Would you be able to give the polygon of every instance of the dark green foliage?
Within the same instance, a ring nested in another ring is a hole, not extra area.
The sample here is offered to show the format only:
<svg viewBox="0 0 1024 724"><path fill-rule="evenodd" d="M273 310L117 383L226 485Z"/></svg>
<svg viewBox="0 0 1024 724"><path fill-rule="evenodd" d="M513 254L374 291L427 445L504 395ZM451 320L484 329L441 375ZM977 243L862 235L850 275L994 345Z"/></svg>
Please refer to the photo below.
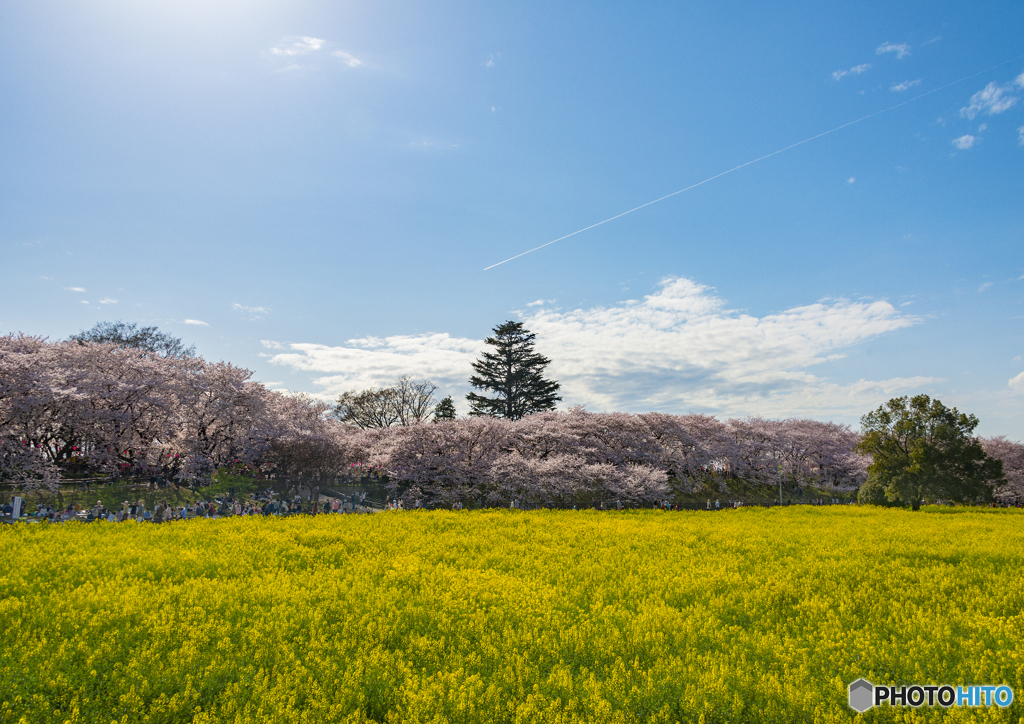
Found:
<svg viewBox="0 0 1024 724"><path fill-rule="evenodd" d="M857 503L865 505L892 506L894 503L887 498L884 486L877 476L869 476L866 482L861 486L857 492Z"/></svg>
<svg viewBox="0 0 1024 724"><path fill-rule="evenodd" d="M556 403L562 399L557 394L560 384L544 378L543 373L550 360L534 350L535 335L526 330L521 322L508 321L494 329L494 336L487 338L486 343L494 348L493 352L485 351L481 359L473 363L474 374L469 383L478 390L494 393L491 397L472 392L466 395L471 407L470 415L485 415L517 420L531 413L554 409Z"/></svg>
<svg viewBox="0 0 1024 724"><path fill-rule="evenodd" d="M136 323L126 323L119 320L115 322L99 322L91 329L71 336L68 341L76 341L82 344L89 343L114 343L123 348L139 349L172 358L189 358L195 356L195 346L185 348L181 339L159 331L155 326L139 328Z"/></svg>
<svg viewBox="0 0 1024 724"><path fill-rule="evenodd" d="M995 485L1003 480L1002 462L986 456L979 441L971 435L978 424L977 418L946 407L939 400L931 400L926 394L912 397L895 398L862 418L862 439L858 446L859 451L872 456L865 500L878 497L882 491L887 501L898 501L918 510L923 501L983 502L990 499Z"/></svg>
<svg viewBox="0 0 1024 724"><path fill-rule="evenodd" d="M456 420L456 410L451 396L449 395L442 399L437 405L434 410L434 422L446 420Z"/></svg>

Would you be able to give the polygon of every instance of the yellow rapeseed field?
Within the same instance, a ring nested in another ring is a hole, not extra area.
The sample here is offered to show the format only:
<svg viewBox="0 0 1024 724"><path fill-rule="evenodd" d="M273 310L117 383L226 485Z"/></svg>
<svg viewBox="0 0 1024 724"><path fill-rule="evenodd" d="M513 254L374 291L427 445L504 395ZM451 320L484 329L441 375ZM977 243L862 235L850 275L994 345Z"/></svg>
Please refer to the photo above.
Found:
<svg viewBox="0 0 1024 724"><path fill-rule="evenodd" d="M1023 721L1024 671L1024 516L1012 511L921 511L802 507L701 512L444 512L189 521L162 525L127 523L4 526L0 533L0 722L744 722ZM1008 684L1019 698L1008 709L877 708L859 716L847 706L847 684L862 676L876 683Z"/></svg>

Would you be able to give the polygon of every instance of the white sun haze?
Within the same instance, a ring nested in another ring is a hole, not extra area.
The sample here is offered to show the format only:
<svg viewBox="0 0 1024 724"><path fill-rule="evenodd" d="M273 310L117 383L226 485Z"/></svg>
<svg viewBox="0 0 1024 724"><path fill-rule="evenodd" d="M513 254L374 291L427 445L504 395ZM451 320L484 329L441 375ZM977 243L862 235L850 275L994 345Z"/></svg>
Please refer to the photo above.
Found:
<svg viewBox="0 0 1024 724"><path fill-rule="evenodd" d="M685 278L668 278L642 300L626 301L606 307L561 311L539 308L520 315L527 329L537 334L537 350L552 359L550 375L562 384L563 405L579 404L601 410L683 412L700 409L732 414L847 416L860 414L879 399L935 381L924 376L840 384L807 372L808 368L843 356L844 349L918 323L919 318L903 314L886 301L825 300L759 318L727 307L712 289ZM445 392L460 396L467 392L471 365L485 346L482 341L436 333L350 340L344 345L293 344L269 361L301 371L327 373L314 381L327 399L347 390L383 385L404 374L430 379Z"/></svg>

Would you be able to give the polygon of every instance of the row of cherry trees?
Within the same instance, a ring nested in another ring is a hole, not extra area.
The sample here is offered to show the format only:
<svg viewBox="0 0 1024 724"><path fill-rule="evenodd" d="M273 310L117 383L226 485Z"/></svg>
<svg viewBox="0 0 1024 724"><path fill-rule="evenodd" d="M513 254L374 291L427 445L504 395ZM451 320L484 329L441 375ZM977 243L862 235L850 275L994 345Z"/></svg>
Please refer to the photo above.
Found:
<svg viewBox="0 0 1024 724"><path fill-rule="evenodd" d="M251 380L251 371L194 357L170 357L111 344L47 341L37 337L10 335L0 338L0 481L23 487L53 486L61 475L77 472L156 475L186 483L205 483L216 469L243 466L280 478L328 481L363 470L383 479L393 492L441 503L458 500L487 503L561 506L612 499L635 502L664 499L674 490L695 491L705 487L726 495L731 480L770 485L809 485L853 490L865 480L868 460L854 452L859 435L843 425L801 419L769 420L756 418L722 421L707 415L589 413L582 409L531 414L519 420L473 417L399 427L358 430L335 419L328 404L303 396L281 395ZM983 441L988 453L1003 459L1008 481L1002 495L1024 494L1024 446L998 437Z"/></svg>
<svg viewBox="0 0 1024 724"><path fill-rule="evenodd" d="M446 423L362 431L358 448L365 451L371 469L386 472L390 485L441 502L470 499L492 504L516 499L528 505L568 506L574 503L613 499L631 503L667 498L673 490L695 491L711 483L714 491L727 492L729 481L738 478L754 483L815 484L853 489L864 480L867 461L852 451L858 437L845 426L808 420L731 420L725 423L707 415L590 413L578 408L565 412L540 412L515 421L476 416Z"/></svg>
<svg viewBox="0 0 1024 724"><path fill-rule="evenodd" d="M346 458L337 424L329 418L330 405L306 397L281 395L250 380L251 372L226 363L211 363L196 357L170 357L110 344L53 343L37 337L10 335L0 338L0 479L20 487L53 487L61 474L83 472L119 475L157 475L185 482L206 482L217 468L246 466L298 477L337 474Z"/></svg>

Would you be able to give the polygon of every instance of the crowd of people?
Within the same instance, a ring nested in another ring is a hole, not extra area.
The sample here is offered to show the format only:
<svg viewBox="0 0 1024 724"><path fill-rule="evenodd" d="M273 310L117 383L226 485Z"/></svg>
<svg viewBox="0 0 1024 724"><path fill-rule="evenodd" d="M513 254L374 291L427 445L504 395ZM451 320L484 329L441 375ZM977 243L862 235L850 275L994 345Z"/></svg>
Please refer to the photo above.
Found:
<svg viewBox="0 0 1024 724"><path fill-rule="evenodd" d="M41 503L32 510L23 512L19 518L37 522L99 521L116 522L135 521L140 522L163 523L196 518L225 518L239 516L272 516L334 514L347 514L367 512L364 493L361 498L355 495L348 499L328 498L305 500L299 496L289 499L270 494L247 500L235 499L229 496L219 496L211 499L176 505L164 500L150 507L144 500L124 501L119 505L107 505L99 500L89 508L77 503L62 507ZM14 501L2 507L2 515L9 518L14 512Z"/></svg>

